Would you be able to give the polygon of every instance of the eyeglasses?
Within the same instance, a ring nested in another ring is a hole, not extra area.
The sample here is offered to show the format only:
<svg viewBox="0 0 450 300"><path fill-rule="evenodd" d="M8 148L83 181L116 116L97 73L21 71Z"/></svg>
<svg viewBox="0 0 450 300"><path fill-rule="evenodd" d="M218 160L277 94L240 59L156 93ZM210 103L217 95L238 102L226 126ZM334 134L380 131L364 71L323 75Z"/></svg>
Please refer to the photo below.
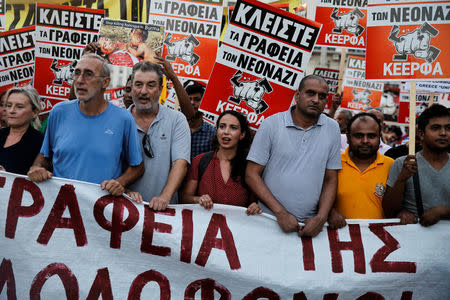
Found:
<svg viewBox="0 0 450 300"><path fill-rule="evenodd" d="M81 76L85 79L83 80L89 81L96 77L107 77L103 75L95 75L92 71L88 71L82 72L79 70L75 70L72 74L72 79L75 80L79 80L77 79Z"/></svg>
<svg viewBox="0 0 450 300"><path fill-rule="evenodd" d="M154 155L151 146L150 140L147 134L144 134L144 136L142 140L142 143L145 155L150 158L154 158Z"/></svg>

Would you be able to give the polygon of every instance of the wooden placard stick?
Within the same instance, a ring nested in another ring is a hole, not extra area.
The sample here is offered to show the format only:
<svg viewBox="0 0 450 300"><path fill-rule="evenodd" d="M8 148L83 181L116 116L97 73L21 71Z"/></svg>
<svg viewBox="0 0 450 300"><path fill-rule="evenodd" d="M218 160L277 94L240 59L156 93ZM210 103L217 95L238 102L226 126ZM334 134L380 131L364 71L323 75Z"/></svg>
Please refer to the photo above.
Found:
<svg viewBox="0 0 450 300"><path fill-rule="evenodd" d="M342 89L343 79L344 72L345 70L345 66L346 54L347 50L346 48L342 48L341 51L340 63L338 81L338 86L336 92L337 94L341 93Z"/></svg>
<svg viewBox="0 0 450 300"><path fill-rule="evenodd" d="M429 97L428 107L432 106L434 102L434 98L435 94L434 92L430 92L429 96L430 98Z"/></svg>
<svg viewBox="0 0 450 300"><path fill-rule="evenodd" d="M416 127L415 125L416 121L416 82L412 81L410 85L410 94L409 98L410 102L409 107L409 155L415 155L415 149Z"/></svg>

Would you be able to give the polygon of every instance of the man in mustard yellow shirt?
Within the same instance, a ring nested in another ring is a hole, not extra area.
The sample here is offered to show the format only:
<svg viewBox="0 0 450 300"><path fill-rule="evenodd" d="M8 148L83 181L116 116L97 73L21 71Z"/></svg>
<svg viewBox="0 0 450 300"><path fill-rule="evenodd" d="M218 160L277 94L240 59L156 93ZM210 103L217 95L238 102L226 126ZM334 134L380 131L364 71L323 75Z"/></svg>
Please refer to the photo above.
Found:
<svg viewBox="0 0 450 300"><path fill-rule="evenodd" d="M339 228L346 225L345 219L372 219L383 218L382 198L386 189L386 182L393 159L385 156L378 152L380 142L381 126L380 122L375 115L367 113L361 113L354 116L350 121L348 125L347 138L349 146L341 155L342 169L338 171L338 183L336 201L334 207L329 215L328 223L331 228Z"/></svg>

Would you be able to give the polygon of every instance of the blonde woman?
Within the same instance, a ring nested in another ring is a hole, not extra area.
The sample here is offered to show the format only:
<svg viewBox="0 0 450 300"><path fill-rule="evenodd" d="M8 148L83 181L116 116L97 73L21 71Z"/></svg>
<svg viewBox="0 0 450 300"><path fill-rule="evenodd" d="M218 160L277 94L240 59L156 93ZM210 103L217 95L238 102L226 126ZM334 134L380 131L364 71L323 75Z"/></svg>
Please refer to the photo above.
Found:
<svg viewBox="0 0 450 300"><path fill-rule="evenodd" d="M41 125L38 116L41 110L39 95L35 89L31 87L17 87L7 91L5 99L7 127L0 129L0 169L15 173L26 175L35 158L39 152L43 141L43 135L37 129Z"/></svg>

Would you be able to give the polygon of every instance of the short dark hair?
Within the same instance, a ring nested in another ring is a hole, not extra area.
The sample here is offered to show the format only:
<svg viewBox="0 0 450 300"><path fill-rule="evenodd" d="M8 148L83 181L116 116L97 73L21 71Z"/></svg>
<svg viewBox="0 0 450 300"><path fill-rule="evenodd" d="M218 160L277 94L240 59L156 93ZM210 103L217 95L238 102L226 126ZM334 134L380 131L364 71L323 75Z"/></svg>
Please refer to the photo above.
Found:
<svg viewBox="0 0 450 300"><path fill-rule="evenodd" d="M302 79L299 85L298 90L301 91L303 89L306 82L306 81L311 79L317 80L323 82L327 85L327 89L328 87L328 85L326 81L323 77L313 74L311 74L302 78Z"/></svg>
<svg viewBox="0 0 450 300"><path fill-rule="evenodd" d="M396 126L389 126L388 129L388 131L395 133L399 138L401 137L403 133L400 127Z"/></svg>
<svg viewBox="0 0 450 300"><path fill-rule="evenodd" d="M450 117L450 113L449 109L442 105L438 104L433 104L433 105L423 111L421 115L419 116L417 121L418 125L418 129L425 132L425 128L428 124L431 118L442 117Z"/></svg>
<svg viewBox="0 0 450 300"><path fill-rule="evenodd" d="M378 124L379 130L379 134L381 137L381 132L382 128L380 120L374 115L375 114L364 112L360 112L362 113L355 114L350 120L347 126L347 133L350 134L350 129L354 121L358 120L356 119L361 119L365 120L366 117L369 117L373 119Z"/></svg>
<svg viewBox="0 0 450 300"><path fill-rule="evenodd" d="M148 31L143 29L131 29L130 33L135 32L139 30L140 30L141 36L144 43L147 40L148 36Z"/></svg>
<svg viewBox="0 0 450 300"><path fill-rule="evenodd" d="M140 62L134 65L133 70L132 68L131 80L133 83L135 74L137 71L146 72L155 72L158 76L158 80L159 86L161 86L162 88L163 82L163 72L162 67L158 64L153 64L147 61L143 61L145 62Z"/></svg>
<svg viewBox="0 0 450 300"><path fill-rule="evenodd" d="M203 96L205 89L205 87L201 84L196 81L192 80L189 80L185 82L184 87L188 95L199 93Z"/></svg>
<svg viewBox="0 0 450 300"><path fill-rule="evenodd" d="M132 78L133 80L132 75L131 73L127 78L126 83L127 84L129 83L127 82L132 82Z"/></svg>

